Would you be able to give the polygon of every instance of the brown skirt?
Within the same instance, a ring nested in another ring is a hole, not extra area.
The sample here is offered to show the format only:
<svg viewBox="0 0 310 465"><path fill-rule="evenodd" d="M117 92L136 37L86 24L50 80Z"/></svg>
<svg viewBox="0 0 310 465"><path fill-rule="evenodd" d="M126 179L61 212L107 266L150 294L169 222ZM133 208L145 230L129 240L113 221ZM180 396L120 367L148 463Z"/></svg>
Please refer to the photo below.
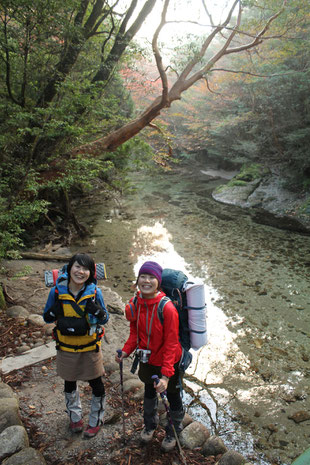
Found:
<svg viewBox="0 0 310 465"><path fill-rule="evenodd" d="M102 352L100 349L98 352L94 351L80 352L69 352L58 350L56 358L57 375L67 381L78 381L76 380L88 381L99 377L104 374L103 359Z"/></svg>

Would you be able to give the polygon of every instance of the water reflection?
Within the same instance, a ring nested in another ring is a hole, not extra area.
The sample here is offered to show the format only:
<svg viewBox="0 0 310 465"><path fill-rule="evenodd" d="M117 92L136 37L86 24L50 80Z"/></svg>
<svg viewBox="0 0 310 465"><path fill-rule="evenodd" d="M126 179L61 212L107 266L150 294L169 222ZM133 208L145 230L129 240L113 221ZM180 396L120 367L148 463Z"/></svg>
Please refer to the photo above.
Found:
<svg viewBox="0 0 310 465"><path fill-rule="evenodd" d="M162 222L157 221L153 226L142 225L138 228L132 244L131 255L134 261L134 269L136 276L140 267L147 260L151 260L159 262L163 268L170 267L183 271L189 278L194 280L203 278L205 285L205 292L207 308L207 312L208 344L197 351L193 351L193 361L187 372L204 383L211 384L221 384L234 365L238 364L244 368L249 366L249 362L234 342L237 337L237 333L232 333L227 326L229 319L215 303L219 298L217 291L208 283L207 264L203 266L203 276L196 276L192 274L190 265L185 260L175 249L171 241L172 237Z"/></svg>
<svg viewBox="0 0 310 465"><path fill-rule="evenodd" d="M184 273L188 266L185 261L176 251L171 241L172 237L171 235L165 227L164 224L158 221L152 226L143 225L137 229L136 235L135 235L130 253L134 263L134 269L136 276L140 267L147 260L151 260L159 262L163 268L167 267L171 267L182 270Z"/></svg>
<svg viewBox="0 0 310 465"><path fill-rule="evenodd" d="M228 328L227 324L230 320L216 304L219 296L216 290L208 282L207 263L202 270L203 276L196 276L192 273L190 265L186 261L175 249L171 241L172 237L162 222L157 221L153 226L142 225L138 228L132 244L131 255L134 262L135 276L145 260L153 260L159 262L163 268L170 267L183 271L189 278L194 280L203 278L205 285L205 293L207 309L208 344L197 351L190 350L193 354L193 360L187 372L191 377L191 381L185 380L187 388L194 394L190 402L190 412L198 419L203 418L205 424L213 428L216 423L217 409L216 403L205 388L194 382L193 378L207 385L215 387L223 384L225 378L237 364L244 369L249 367L249 362L243 353L239 351L236 343L237 333L232 333ZM232 396L222 388L221 403ZM195 404L195 398L199 400L199 409Z"/></svg>

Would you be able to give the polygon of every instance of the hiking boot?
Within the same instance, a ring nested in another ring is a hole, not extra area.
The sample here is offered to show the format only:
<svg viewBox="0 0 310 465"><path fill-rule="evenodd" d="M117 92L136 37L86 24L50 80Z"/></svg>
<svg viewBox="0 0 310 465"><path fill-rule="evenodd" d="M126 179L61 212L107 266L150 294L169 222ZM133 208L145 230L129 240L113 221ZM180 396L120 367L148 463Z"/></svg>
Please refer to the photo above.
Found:
<svg viewBox="0 0 310 465"><path fill-rule="evenodd" d="M96 436L100 429L102 425L97 426L93 427L92 428L89 424L84 432L84 437L91 438L95 436Z"/></svg>
<svg viewBox="0 0 310 465"><path fill-rule="evenodd" d="M162 440L161 449L165 452L169 452L174 449L176 445L176 441L175 437L167 434L166 435L163 441Z"/></svg>
<svg viewBox="0 0 310 465"><path fill-rule="evenodd" d="M69 427L72 433L78 433L82 431L83 429L83 421L82 419L77 422L70 421L70 423Z"/></svg>
<svg viewBox="0 0 310 465"><path fill-rule="evenodd" d="M151 441L153 437L155 430L156 429L149 430L144 427L144 428L141 432L140 438L143 443L145 444Z"/></svg>

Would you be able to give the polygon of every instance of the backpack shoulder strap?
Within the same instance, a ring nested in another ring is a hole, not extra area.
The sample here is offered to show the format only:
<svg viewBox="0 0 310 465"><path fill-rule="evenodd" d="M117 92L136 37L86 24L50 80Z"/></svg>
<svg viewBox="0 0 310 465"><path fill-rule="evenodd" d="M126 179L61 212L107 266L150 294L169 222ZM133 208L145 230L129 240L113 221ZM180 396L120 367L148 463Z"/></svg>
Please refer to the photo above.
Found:
<svg viewBox="0 0 310 465"><path fill-rule="evenodd" d="M161 323L162 325L164 321L163 311L166 304L172 300L169 297L165 296L163 297L162 297L158 305L157 311L158 317Z"/></svg>
<svg viewBox="0 0 310 465"><path fill-rule="evenodd" d="M56 285L57 277L58 279L59 270L57 269L53 269L52 271L53 281L54 285Z"/></svg>
<svg viewBox="0 0 310 465"><path fill-rule="evenodd" d="M81 317L85 317L86 314L85 313L79 306L75 301L71 301L70 299L70 303L74 311ZM55 289L55 299L59 301L59 291L56 286ZM95 299L96 297L96 289L95 291Z"/></svg>

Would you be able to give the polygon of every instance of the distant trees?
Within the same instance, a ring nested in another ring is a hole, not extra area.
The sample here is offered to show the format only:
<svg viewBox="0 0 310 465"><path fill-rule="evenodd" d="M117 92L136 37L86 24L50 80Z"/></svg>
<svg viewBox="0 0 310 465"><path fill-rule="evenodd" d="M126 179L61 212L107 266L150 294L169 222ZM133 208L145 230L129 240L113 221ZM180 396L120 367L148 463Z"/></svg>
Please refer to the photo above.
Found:
<svg viewBox="0 0 310 465"><path fill-rule="evenodd" d="M275 37L261 45L258 50L232 57L227 57L220 67L214 68L208 79L208 84L193 89L179 102L174 106L169 118L186 119L183 133L186 137L186 142L190 142L189 148L195 151L207 150L210 158L224 158L234 160L241 163L246 161L275 162L287 167L288 176L294 172L294 188L303 189L310 189L310 160L309 155L310 135L310 2L295 1L289 4L279 19L280 25L287 24L287 29L281 40L277 40L277 29L273 30ZM250 10L247 17L248 22L255 21L254 11ZM182 139L182 134L178 133L178 140ZM176 125L177 130L182 126Z"/></svg>
<svg viewBox="0 0 310 465"><path fill-rule="evenodd" d="M207 79L210 73L225 57L255 50L272 37L280 37L287 29L287 21L292 21L292 17L280 20L285 4L277 0L246 1L244 5L249 12L258 5L259 15L243 24L244 8L239 0L232 1L223 21L215 25L204 0L200 4L204 13L205 33L193 38L183 51L176 49L179 58L169 64L174 70L173 78L169 78L166 61L161 52L160 35L163 28L169 26L168 14L171 0L163 0L161 18L152 39L152 49L160 80L160 92L152 102L138 114L135 114L130 95L123 85L118 70L139 57L139 46L132 40L159 0L129 1L128 6L118 0L113 3L108 0L67 0L63 2L38 0L5 0L1 2L0 21L0 57L2 64L0 68L0 168L2 179L0 185L0 256L19 245L25 228L44 216L53 225L57 216L72 223L81 235L85 231L76 220L70 201L71 193L91 188L97 177L110 182L120 170L124 169L133 143L135 155L139 158L139 140L135 137L156 118L164 108L168 108L198 81Z"/></svg>

